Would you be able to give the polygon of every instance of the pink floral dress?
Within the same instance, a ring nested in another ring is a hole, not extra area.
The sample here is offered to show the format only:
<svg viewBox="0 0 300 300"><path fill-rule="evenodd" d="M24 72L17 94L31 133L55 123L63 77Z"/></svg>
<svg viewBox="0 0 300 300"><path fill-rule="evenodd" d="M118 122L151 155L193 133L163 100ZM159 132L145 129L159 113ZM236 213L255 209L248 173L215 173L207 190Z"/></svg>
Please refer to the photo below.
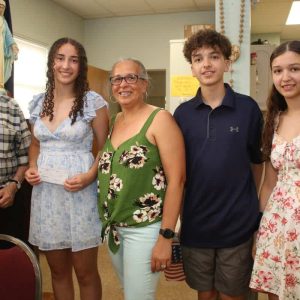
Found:
<svg viewBox="0 0 300 300"><path fill-rule="evenodd" d="M269 199L262 218L257 238L257 250L250 285L251 288L268 292L278 295L280 300L294 299L292 300L300 299L300 135L296 137L289 143L279 135L275 129L272 148L271 161L273 166L278 172L278 181Z"/></svg>

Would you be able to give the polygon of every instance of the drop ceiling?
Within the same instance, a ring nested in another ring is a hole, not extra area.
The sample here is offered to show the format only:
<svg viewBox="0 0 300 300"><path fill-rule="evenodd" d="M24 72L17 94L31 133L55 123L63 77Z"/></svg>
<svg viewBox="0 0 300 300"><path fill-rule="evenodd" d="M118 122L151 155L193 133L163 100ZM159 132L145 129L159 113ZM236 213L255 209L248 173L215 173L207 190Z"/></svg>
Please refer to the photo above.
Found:
<svg viewBox="0 0 300 300"><path fill-rule="evenodd" d="M195 11L210 11L215 9L215 0L51 0L70 11L85 19L103 18L140 15L154 14L175 13ZM300 39L300 25L292 25L286 26L285 23L293 0L258 0L256 5L252 6L251 20L252 26L251 30L252 34L271 33L279 33L282 40L295 39Z"/></svg>

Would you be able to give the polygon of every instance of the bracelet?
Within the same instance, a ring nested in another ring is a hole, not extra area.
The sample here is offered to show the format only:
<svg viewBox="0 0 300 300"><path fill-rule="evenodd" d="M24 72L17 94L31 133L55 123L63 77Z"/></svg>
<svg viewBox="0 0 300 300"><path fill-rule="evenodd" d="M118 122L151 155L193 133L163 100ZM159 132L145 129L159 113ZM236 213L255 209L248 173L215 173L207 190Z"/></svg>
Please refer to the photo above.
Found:
<svg viewBox="0 0 300 300"><path fill-rule="evenodd" d="M7 183L13 182L16 183L16 184L18 191L21 187L21 182L17 180L13 179L8 179L8 182Z"/></svg>

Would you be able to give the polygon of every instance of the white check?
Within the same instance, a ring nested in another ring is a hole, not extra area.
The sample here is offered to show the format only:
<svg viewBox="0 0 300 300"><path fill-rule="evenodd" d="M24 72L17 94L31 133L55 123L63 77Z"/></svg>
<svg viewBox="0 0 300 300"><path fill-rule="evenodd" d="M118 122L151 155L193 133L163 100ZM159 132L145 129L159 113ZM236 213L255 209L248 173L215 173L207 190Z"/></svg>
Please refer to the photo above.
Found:
<svg viewBox="0 0 300 300"><path fill-rule="evenodd" d="M38 170L42 181L55 184L63 185L66 179L68 179L69 173L67 169L56 169L44 167L40 167Z"/></svg>

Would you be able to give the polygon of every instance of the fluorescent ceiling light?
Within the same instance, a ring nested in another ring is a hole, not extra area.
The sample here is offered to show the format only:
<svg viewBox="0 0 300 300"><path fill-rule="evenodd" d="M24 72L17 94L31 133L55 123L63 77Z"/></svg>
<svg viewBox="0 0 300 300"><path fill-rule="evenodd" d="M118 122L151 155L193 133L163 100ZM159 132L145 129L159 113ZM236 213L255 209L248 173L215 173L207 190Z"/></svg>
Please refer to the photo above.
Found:
<svg viewBox="0 0 300 300"><path fill-rule="evenodd" d="M293 1L289 15L286 22L286 25L295 25L300 24L300 1Z"/></svg>

